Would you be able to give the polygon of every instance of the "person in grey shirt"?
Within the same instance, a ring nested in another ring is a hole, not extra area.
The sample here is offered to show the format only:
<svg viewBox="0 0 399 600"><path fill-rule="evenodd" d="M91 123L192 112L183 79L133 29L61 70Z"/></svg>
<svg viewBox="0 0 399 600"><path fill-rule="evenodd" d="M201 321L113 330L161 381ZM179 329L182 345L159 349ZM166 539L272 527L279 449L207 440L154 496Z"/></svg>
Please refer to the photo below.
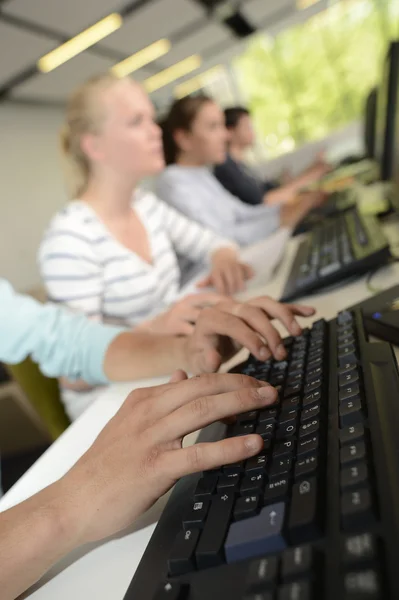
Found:
<svg viewBox="0 0 399 600"><path fill-rule="evenodd" d="M164 149L167 167L158 179L157 186L157 194L166 202L191 219L233 240L242 247L264 239L281 227L294 228L312 208L321 202L320 194L305 194L299 201L280 206L247 206L222 186L212 172L213 165L223 163L226 158L227 134L223 111L212 99L202 95L180 99L174 103L167 118L163 124Z"/></svg>

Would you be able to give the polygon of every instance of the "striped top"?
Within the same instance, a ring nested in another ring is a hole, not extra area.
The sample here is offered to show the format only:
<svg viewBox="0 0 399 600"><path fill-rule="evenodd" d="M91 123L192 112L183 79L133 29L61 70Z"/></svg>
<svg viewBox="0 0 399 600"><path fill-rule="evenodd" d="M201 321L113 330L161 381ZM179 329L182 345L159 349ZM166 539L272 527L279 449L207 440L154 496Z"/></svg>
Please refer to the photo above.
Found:
<svg viewBox="0 0 399 600"><path fill-rule="evenodd" d="M96 320L124 325L133 326L153 316L176 300L180 286L180 271L176 254L184 256L197 263L207 263L214 251L231 243L191 221L173 209L167 206L152 193L137 190L134 200L134 208L148 233L153 263L149 264L138 255L117 241L89 205L82 201L72 201L52 221L41 244L38 256L41 274L50 300L63 304Z"/></svg>

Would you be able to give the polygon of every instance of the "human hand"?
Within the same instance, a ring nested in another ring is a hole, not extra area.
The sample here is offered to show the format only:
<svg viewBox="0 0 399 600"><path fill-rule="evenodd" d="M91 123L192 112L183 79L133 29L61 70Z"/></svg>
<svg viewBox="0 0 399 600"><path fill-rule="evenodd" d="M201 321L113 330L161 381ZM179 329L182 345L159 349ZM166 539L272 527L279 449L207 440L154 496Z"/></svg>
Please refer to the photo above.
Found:
<svg viewBox="0 0 399 600"><path fill-rule="evenodd" d="M205 375L187 380L185 373L177 372L171 383L155 387L139 389L131 393L121 408L100 434L92 446L66 475L55 485L58 496L61 500L73 540L71 547L102 539L125 528L150 507L184 475L215 468L251 457L259 453L263 446L262 438L255 434L182 448L184 436L217 421L222 420L240 413L264 407L277 401L277 391L268 384L242 375Z"/></svg>
<svg viewBox="0 0 399 600"><path fill-rule="evenodd" d="M185 354L187 358L187 365L190 372L195 373L212 372L217 371L223 362L234 356L240 346L245 346L257 359L267 361L272 355L278 360L283 360L287 355L280 335L271 322L275 318L282 323L290 335L299 336L302 330L295 316L310 317L316 312L313 308L295 304L283 304L267 296L257 298L245 303L229 300L212 307L203 310L196 324L193 335L187 338Z"/></svg>
<svg viewBox="0 0 399 600"><path fill-rule="evenodd" d="M213 254L212 261L212 269L209 275L202 280L196 285L200 288L207 287L215 287L217 291L221 294L231 295L245 289L245 282L253 277L254 273L252 268L248 265L241 263L235 250L231 248L222 248Z"/></svg>
<svg viewBox="0 0 399 600"><path fill-rule="evenodd" d="M310 191L306 192L302 192L296 196L295 200L289 204L283 205L280 214L281 225L287 227L294 229L305 217L310 211L321 206L325 202L327 195L320 191Z"/></svg>

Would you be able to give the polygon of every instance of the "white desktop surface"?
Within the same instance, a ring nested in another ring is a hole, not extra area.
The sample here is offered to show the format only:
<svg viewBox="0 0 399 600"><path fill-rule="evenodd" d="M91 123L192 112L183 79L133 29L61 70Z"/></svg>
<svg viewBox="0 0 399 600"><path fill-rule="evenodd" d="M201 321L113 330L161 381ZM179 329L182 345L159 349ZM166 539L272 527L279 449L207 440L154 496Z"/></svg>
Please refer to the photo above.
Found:
<svg viewBox="0 0 399 600"><path fill-rule="evenodd" d="M98 600L122 600L132 577L149 540L167 498L162 498L152 509L136 522L130 532L109 541L76 551L56 566L33 588L22 597L33 600L63 600L91 598ZM87 449L103 427L118 409L129 392L134 388L161 383L166 379L158 379L125 384L113 385L105 389L97 401L75 422L67 430L0 501L0 510L4 510L30 496L62 476ZM334 317L338 311L365 299L371 295L366 285L366 276L326 291L301 301L317 308L315 319L323 317L327 319ZM273 280L266 284L251 287L242 297L252 297L256 295L269 295L275 298L280 297L299 239L289 241L286 254ZM382 268L373 278L373 286L380 290L388 288L399 281L399 262ZM193 434L186 439L186 444L195 442L197 434Z"/></svg>

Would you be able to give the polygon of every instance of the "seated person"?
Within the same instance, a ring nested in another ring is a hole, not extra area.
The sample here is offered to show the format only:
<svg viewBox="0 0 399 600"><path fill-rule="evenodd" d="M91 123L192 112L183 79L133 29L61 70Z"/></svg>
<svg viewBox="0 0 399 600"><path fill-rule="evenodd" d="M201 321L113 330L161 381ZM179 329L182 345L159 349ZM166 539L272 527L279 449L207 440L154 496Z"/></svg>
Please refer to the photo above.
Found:
<svg viewBox="0 0 399 600"><path fill-rule="evenodd" d="M281 227L295 228L308 212L323 200L323 196L317 193L308 193L299 200L283 206L250 206L244 204L221 185L212 172L213 166L225 162L226 158L227 131L225 127L224 114L218 105L208 96L200 96L182 98L174 103L163 125L165 158L168 166L158 179L157 193L165 202L190 218L213 230L218 234L231 238L242 247L260 241Z"/></svg>
<svg viewBox="0 0 399 600"><path fill-rule="evenodd" d="M0 514L0 583L3 600L13 600L39 579L52 565L73 550L87 543L103 539L126 528L184 475L243 460L259 453L263 446L262 438L254 434L186 448L182 447L184 436L215 421L272 404L278 393L268 384L240 375L209 375L188 380L184 371L174 373L169 385L134 391L90 448L70 471L59 480L20 504ZM15 294L8 283L0 279L0 361L18 362L30 354L46 373L53 376L81 377L96 382L148 376L162 366L167 370L178 364L193 372L211 372L236 349L234 342L246 345L256 357L264 361L272 355L281 360L285 357L285 350L278 332L270 324L269 317L279 317L291 335L300 335L301 329L294 315L310 316L315 311L306 307L280 304L268 298L260 298L250 304L242 304L229 300L218 307L204 310L199 317L193 335L183 338L145 333L132 333L90 322L82 316L72 315L55 306L43 306L32 299ZM198 410L201 402L206 403L206 410Z"/></svg>
<svg viewBox="0 0 399 600"><path fill-rule="evenodd" d="M147 95L137 83L107 74L88 81L72 95L67 107L67 117L62 140L74 186L73 193L74 200L53 219L40 247L39 256L40 271L50 300L67 306L97 320L132 327L145 326L155 333L189 334L202 306L221 301L221 294L198 294L177 301L181 275L177 259L177 254L197 263L208 264L212 276L206 280L221 293L232 293L244 288L244 282L251 274L251 269L240 263L235 244L189 220L166 205L153 194L136 189L141 179L159 173L164 165L161 132L154 120L154 109ZM97 394L78 384L71 386L64 380L62 395L69 416L74 419Z"/></svg>
<svg viewBox="0 0 399 600"><path fill-rule="evenodd" d="M267 181L262 181L252 169L245 164L245 152L253 146L255 141L255 135L249 111L242 107L234 107L224 110L225 122L228 133L228 152L225 162L214 166L214 174L221 184L231 193L247 204L255 205L262 204L271 204L290 201L294 197L306 186L318 180L328 172L328 168L322 160L318 160L305 172L282 185L277 182Z"/></svg>

